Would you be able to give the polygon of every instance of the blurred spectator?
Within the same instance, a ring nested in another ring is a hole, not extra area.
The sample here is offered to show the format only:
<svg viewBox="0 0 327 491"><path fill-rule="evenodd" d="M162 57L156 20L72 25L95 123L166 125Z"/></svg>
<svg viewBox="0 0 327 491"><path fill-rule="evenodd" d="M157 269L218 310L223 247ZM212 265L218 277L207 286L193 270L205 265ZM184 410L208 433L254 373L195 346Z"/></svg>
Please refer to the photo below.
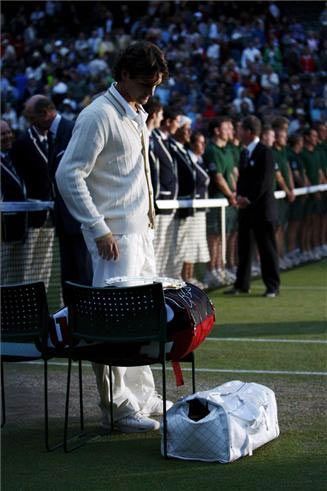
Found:
<svg viewBox="0 0 327 491"><path fill-rule="evenodd" d="M309 47L305 47L303 50L303 54L300 58L300 65L304 73L311 73L315 71L315 62L313 56Z"/></svg>
<svg viewBox="0 0 327 491"><path fill-rule="evenodd" d="M264 72L261 77L261 87L263 88L274 89L278 87L279 85L279 77L277 73L273 71L273 69L271 65L266 65L264 68Z"/></svg>
<svg viewBox="0 0 327 491"><path fill-rule="evenodd" d="M260 51L255 45L253 40L249 40L249 46L244 49L242 53L241 61L241 65L243 69L247 68L250 62L253 63L261 60L262 56L261 52Z"/></svg>
<svg viewBox="0 0 327 491"><path fill-rule="evenodd" d="M25 101L35 93L53 94L58 105L66 98L73 99L80 111L86 96L91 97L101 91L111 80L111 68L119 51L134 39L149 38L164 48L170 64L170 79L158 92L161 102L175 106L184 114L190 114L194 126L204 129L207 120L229 110L231 115L238 114L245 115L259 108L262 118L272 111L276 114L285 111L285 104L294 111L301 100L304 104L304 119L308 122L318 120L320 107L315 100L313 113L309 100L324 97L324 84L321 73L327 70L327 43L314 18L320 15L316 6L306 24L297 18L297 9L288 4L273 3L251 6L238 2L228 2L226 14L222 16L215 5L199 2L189 2L181 9L179 3L162 4L160 8L151 4L139 4L137 9L127 3L119 7L113 4L109 10L102 2L93 2L91 13L86 2L80 4L79 9L69 2L49 2L43 4L25 3L15 12L5 3L3 11L8 32L3 34L1 95L4 102L11 102L19 119ZM298 78L299 89L293 89L293 102L283 100L288 94L284 91L291 76L299 74L314 74L321 89L320 94L312 93L310 80ZM272 68L263 69L262 62Z"/></svg>
<svg viewBox="0 0 327 491"><path fill-rule="evenodd" d="M263 59L264 63L271 65L272 69L279 74L282 68L282 55L279 46L277 45L273 42L270 42L265 48L263 52Z"/></svg>
<svg viewBox="0 0 327 491"><path fill-rule="evenodd" d="M18 128L18 122L17 113L15 109L13 107L12 103L8 102L4 104L4 110L2 114L2 118L7 122L10 128L15 132Z"/></svg>

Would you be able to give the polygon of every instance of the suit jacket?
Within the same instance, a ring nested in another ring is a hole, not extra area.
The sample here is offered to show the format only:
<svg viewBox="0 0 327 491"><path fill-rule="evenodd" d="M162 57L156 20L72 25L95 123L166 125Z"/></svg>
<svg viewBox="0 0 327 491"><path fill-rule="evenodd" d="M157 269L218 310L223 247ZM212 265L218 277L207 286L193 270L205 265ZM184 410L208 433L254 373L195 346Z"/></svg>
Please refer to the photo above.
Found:
<svg viewBox="0 0 327 491"><path fill-rule="evenodd" d="M0 163L1 179L1 200L5 202L20 202L26 200L26 190L25 185L22 179L7 159L1 159ZM24 241L26 237L27 229L27 212L1 212L1 239L3 242Z"/></svg>
<svg viewBox="0 0 327 491"><path fill-rule="evenodd" d="M14 142L12 150L12 160L15 167L24 180L26 186L27 198L50 202L53 198L51 180L48 163L48 155L41 142L38 134L35 128L31 126ZM49 212L41 212L34 212L29 214L29 226L34 227L40 227L44 224Z"/></svg>
<svg viewBox="0 0 327 491"><path fill-rule="evenodd" d="M187 152L194 165L195 179L196 192L195 197L197 199L204 199L208 198L208 189L210 181L209 175L204 168L202 159L200 160L194 153L187 149Z"/></svg>
<svg viewBox="0 0 327 491"><path fill-rule="evenodd" d="M169 138L169 149L177 163L178 177L178 185L179 187L178 198L183 199L195 199L196 195L196 173L194 165L186 149L180 147L177 143L173 138ZM188 216L193 216L195 211L191 208L182 208L184 209L179 209L177 214L181 218L185 218Z"/></svg>
<svg viewBox="0 0 327 491"><path fill-rule="evenodd" d="M68 210L58 189L55 179L55 174L61 160L67 147L71 137L74 125L73 121L61 117L55 138L50 137L49 154L49 160L50 174L53 182L55 198L55 202L54 213L56 229L58 233L64 233L70 235L75 235L81 233L81 224L75 219L72 216Z"/></svg>
<svg viewBox="0 0 327 491"><path fill-rule="evenodd" d="M240 210L241 215L257 220L271 221L275 221L277 217L277 208L273 190L275 177L275 171L272 153L271 149L259 142L256 146L249 159L246 159L243 152L241 154L239 169L239 177L237 185L237 194L248 198L250 202L250 206Z"/></svg>
<svg viewBox="0 0 327 491"><path fill-rule="evenodd" d="M153 177L153 186L155 198L161 200L168 199L172 200L177 198L178 192L178 179L177 164L169 150L168 141L163 140L158 130L154 130L151 135L150 142L150 155L152 162L151 169Z"/></svg>

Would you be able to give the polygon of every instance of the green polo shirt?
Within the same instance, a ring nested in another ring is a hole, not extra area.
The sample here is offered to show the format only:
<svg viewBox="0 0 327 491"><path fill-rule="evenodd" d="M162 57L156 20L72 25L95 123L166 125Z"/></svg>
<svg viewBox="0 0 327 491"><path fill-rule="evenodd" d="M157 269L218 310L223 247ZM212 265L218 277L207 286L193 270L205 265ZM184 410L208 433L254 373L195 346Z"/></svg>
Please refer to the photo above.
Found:
<svg viewBox="0 0 327 491"><path fill-rule="evenodd" d="M301 153L301 155L306 173L311 185L319 185L319 171L322 167L321 162L320 153L319 149L315 148L312 152L306 148L304 148Z"/></svg>
<svg viewBox="0 0 327 491"><path fill-rule="evenodd" d="M234 164L234 157L231 149L227 145L224 147L218 147L214 142L210 142L206 148L203 158L209 173L211 177L211 181L209 189L209 196L212 198L221 198L225 196L213 183L214 175L218 173L222 174L227 183L231 188L232 184L232 180L231 178L233 170Z"/></svg>
<svg viewBox="0 0 327 491"><path fill-rule="evenodd" d="M281 149L278 149L274 147L273 146L272 150L275 166L275 171L279 170L281 173L283 177L288 188L290 188L289 171L289 164L287 148L285 147Z"/></svg>
<svg viewBox="0 0 327 491"><path fill-rule="evenodd" d="M231 142L230 141L227 145L227 146L231 151L233 155L234 159L234 167L239 167L239 163L241 151L241 147L240 145L238 146Z"/></svg>
<svg viewBox="0 0 327 491"><path fill-rule="evenodd" d="M320 157L320 161L321 167L326 177L327 175L327 142L326 140L321 142L316 146L317 151L318 150Z"/></svg>
<svg viewBox="0 0 327 491"><path fill-rule="evenodd" d="M304 179L305 172L304 167L303 161L301 155L294 152L291 148L287 147L287 154L289 163L292 173L298 171L302 179Z"/></svg>

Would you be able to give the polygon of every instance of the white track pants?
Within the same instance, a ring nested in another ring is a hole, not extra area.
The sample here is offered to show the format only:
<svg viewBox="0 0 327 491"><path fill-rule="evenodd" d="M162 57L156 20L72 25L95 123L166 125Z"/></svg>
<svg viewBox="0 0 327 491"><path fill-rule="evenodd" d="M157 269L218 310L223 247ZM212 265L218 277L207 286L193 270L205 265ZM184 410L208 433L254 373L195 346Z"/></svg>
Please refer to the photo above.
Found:
<svg viewBox="0 0 327 491"><path fill-rule="evenodd" d="M88 231L83 231L84 237L92 258L94 275L93 280L93 286L105 286L105 280L113 277L130 276L151 276L155 274L155 262L153 246L153 231L150 229L144 233L140 234L116 235L120 255L117 261L106 261L99 257L94 239L89 235ZM118 420L123 417L141 410L155 391L153 376L149 365L140 367L113 367L113 403L114 419ZM93 364L93 368L96 375L97 385L100 397L100 407L104 410L109 410L109 366Z"/></svg>

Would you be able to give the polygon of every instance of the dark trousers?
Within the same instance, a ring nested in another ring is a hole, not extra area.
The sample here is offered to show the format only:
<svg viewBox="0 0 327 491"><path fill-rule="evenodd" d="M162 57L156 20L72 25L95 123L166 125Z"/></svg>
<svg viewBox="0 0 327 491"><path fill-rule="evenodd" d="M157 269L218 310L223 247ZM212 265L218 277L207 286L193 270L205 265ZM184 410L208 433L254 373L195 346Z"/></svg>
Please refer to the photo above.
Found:
<svg viewBox="0 0 327 491"><path fill-rule="evenodd" d="M274 291L279 289L280 282L279 271L279 264L273 223L269 221L256 220L252 217L245 215L240 212L238 226L238 266L235 284L235 288L243 290L249 290L250 286L251 272L251 265L255 242L257 244L261 265L262 279L268 291Z"/></svg>
<svg viewBox="0 0 327 491"><path fill-rule="evenodd" d="M61 268L61 278L62 288L64 285L65 281L69 281L89 286L92 285L93 274L92 261L84 240L82 233L71 235L59 233L58 237L59 241Z"/></svg>

